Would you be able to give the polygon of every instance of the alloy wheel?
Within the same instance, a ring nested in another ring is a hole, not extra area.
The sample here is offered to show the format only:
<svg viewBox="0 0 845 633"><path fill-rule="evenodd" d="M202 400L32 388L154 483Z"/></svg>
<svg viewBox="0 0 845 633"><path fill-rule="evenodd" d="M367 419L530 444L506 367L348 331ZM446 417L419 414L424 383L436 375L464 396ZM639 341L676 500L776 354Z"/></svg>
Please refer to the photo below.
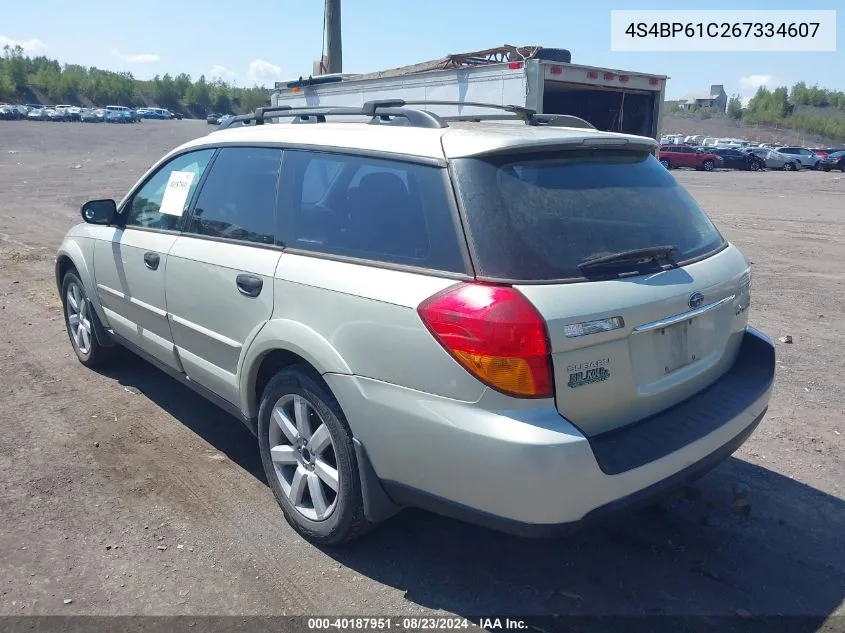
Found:
<svg viewBox="0 0 845 633"><path fill-rule="evenodd" d="M334 443L328 428L313 404L299 394L288 394L279 399L273 407L268 433L271 459L282 490L293 508L307 519L314 521L322 521L329 517L337 505L339 486L339 473Z"/></svg>
<svg viewBox="0 0 845 633"><path fill-rule="evenodd" d="M71 332L72 339L79 352L84 356L90 353L93 333L93 329L89 312L90 309L82 291L77 283L70 283L67 289L66 299L68 324Z"/></svg>

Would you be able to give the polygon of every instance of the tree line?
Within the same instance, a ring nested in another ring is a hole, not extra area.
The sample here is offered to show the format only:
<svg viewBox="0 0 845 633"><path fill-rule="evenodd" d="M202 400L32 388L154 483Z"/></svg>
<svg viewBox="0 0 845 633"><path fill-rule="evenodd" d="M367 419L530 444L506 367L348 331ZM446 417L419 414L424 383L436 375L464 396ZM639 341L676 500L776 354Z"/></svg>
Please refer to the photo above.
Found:
<svg viewBox="0 0 845 633"><path fill-rule="evenodd" d="M229 113L244 113L269 104L269 91L257 85L251 88L239 87L221 80L207 81L204 75L193 81L189 74L155 76L152 80L137 80L128 72L117 72L71 64L61 65L58 61L42 56L31 57L26 55L21 47L4 46L0 63L0 100L16 100L33 90L45 95L55 103L81 104L87 100L97 106L114 105L137 107L144 105L154 105L201 117L210 112Z"/></svg>
<svg viewBox="0 0 845 633"><path fill-rule="evenodd" d="M748 124L763 124L791 128L801 132L813 134L841 140L845 140L845 92L825 89L817 86L809 87L803 82L798 82L789 89L783 86L772 89L760 87L744 108L739 95L732 96L727 105L727 117Z"/></svg>

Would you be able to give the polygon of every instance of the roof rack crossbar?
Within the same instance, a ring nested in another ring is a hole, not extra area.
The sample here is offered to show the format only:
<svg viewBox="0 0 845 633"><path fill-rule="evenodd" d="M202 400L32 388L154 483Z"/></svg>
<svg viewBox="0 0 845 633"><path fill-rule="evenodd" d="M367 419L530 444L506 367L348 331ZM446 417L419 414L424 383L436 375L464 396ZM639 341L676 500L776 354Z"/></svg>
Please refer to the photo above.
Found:
<svg viewBox="0 0 845 633"><path fill-rule="evenodd" d="M538 124L551 126L581 128L586 129L596 129L595 126L584 119L573 115L559 114L536 114L532 116L531 121L527 121L522 117L512 114L504 114L453 115L441 117L446 123L457 122L481 122L488 121L521 120L528 124Z"/></svg>
<svg viewBox="0 0 845 633"><path fill-rule="evenodd" d="M402 105L409 106L417 106L434 105L453 106L472 107L485 108L509 112L521 118L529 120L537 115L536 110L517 105L505 104L498 104L478 102L439 100L422 100L420 101L404 101Z"/></svg>
<svg viewBox="0 0 845 633"><path fill-rule="evenodd" d="M325 122L327 116L360 116L371 117L371 123L393 118L404 118L412 127L433 128L443 128L447 126L441 117L428 111L402 107L405 103L400 100L367 101L362 107L335 107L331 106L315 107L302 107L294 108L290 106L265 107L256 109L253 113L233 117L219 124L218 130L225 129L239 123L245 124L250 123L257 125L263 124L266 118L291 118L300 123L309 122L313 116L317 122Z"/></svg>

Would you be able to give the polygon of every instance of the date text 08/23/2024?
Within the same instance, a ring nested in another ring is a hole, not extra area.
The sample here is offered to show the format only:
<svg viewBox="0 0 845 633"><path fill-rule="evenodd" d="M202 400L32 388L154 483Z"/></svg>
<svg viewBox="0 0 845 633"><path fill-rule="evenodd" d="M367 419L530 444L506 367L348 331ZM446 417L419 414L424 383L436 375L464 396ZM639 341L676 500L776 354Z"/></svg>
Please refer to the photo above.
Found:
<svg viewBox="0 0 845 633"><path fill-rule="evenodd" d="M527 623L520 619L492 617L481 617L472 619L460 617L404 617L360 617L338 618L307 618L307 630L348 630L352 631L369 630L375 631L396 630L416 631L425 630L456 630L469 629L472 625L489 630L524 630L529 628Z"/></svg>

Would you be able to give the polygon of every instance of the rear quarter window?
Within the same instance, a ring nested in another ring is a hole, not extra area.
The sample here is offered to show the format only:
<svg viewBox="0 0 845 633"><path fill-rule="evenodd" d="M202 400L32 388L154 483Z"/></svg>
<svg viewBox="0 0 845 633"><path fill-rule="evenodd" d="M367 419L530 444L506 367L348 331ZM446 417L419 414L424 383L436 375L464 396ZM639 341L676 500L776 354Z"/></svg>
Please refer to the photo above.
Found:
<svg viewBox="0 0 845 633"><path fill-rule="evenodd" d="M304 150L287 150L283 161L282 192L280 197L283 243L288 247L312 252L460 274L468 274L462 235L454 209L454 199L446 168L388 159Z"/></svg>
<svg viewBox="0 0 845 633"><path fill-rule="evenodd" d="M577 264L593 257L654 246L673 245L677 247L675 261L679 264L711 254L724 247L724 239L698 204L660 164L652 153L606 150L586 151L582 150L552 154L458 159L454 161L454 181L462 203L473 262L479 277L520 281L544 281L585 279Z"/></svg>

